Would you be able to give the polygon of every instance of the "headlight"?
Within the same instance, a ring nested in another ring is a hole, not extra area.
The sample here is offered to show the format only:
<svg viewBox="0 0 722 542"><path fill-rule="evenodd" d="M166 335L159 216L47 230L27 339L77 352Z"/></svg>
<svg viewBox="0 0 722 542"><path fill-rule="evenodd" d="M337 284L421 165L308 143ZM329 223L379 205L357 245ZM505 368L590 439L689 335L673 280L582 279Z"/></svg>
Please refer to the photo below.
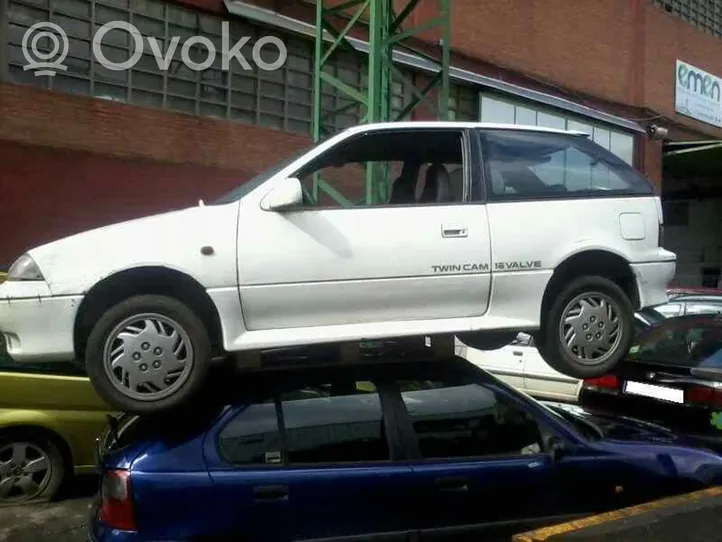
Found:
<svg viewBox="0 0 722 542"><path fill-rule="evenodd" d="M22 256L10 267L7 278L8 281L38 281L45 280L39 268L33 259L28 255L26 254Z"/></svg>

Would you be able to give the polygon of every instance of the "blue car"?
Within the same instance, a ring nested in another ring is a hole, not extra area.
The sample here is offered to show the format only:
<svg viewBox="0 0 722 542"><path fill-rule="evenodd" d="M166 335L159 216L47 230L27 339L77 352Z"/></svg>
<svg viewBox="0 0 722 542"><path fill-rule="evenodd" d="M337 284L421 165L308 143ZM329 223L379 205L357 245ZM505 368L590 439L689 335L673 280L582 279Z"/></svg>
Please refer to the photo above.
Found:
<svg viewBox="0 0 722 542"><path fill-rule="evenodd" d="M99 448L102 471L101 491L90 520L90 540L100 542L182 541L221 540L274 542L301 540L505 540L511 533L708 486L722 482L722 458L710 451L688 447L664 427L630 419L614 419L572 407L544 405L518 392L459 357L450 359L369 361L292 369L259 371L224 379L212 388L213 396L200 401L192 411L159 417L125 416L110 430Z"/></svg>

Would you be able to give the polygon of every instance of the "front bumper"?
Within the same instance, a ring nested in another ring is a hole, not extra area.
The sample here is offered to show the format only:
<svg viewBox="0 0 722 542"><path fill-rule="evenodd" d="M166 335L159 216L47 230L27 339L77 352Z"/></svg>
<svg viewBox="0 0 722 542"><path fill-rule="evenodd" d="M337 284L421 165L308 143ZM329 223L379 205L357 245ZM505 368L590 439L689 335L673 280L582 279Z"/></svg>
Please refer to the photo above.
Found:
<svg viewBox="0 0 722 542"><path fill-rule="evenodd" d="M666 290L673 278L676 270L676 259L671 259L656 262L632 264L631 266L636 278L640 303L639 309L663 304L668 302Z"/></svg>
<svg viewBox="0 0 722 542"><path fill-rule="evenodd" d="M4 337L8 353L16 362L34 362L71 361L75 358L74 343L74 328L75 318L83 296L52 296L47 284L41 281L23 282L8 281L0 285L0 332Z"/></svg>

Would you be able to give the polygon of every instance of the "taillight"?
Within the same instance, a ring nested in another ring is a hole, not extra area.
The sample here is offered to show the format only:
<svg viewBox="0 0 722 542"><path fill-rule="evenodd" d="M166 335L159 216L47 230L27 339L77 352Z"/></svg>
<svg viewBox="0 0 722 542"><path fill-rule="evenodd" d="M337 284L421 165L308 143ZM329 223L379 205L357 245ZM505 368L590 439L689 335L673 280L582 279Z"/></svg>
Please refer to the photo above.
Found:
<svg viewBox="0 0 722 542"><path fill-rule="evenodd" d="M130 474L127 470L111 470L104 473L101 484L101 504L99 514L99 518L104 524L113 529L129 531L136 531Z"/></svg>
<svg viewBox="0 0 722 542"><path fill-rule="evenodd" d="M685 401L688 404L694 404L708 406L722 406L722 389L713 388L704 386L692 386L686 390Z"/></svg>
<svg viewBox="0 0 722 542"><path fill-rule="evenodd" d="M606 375L597 378L587 379L584 380L584 385L588 387L592 387L597 389L616 390L620 388L620 382L617 376L613 375Z"/></svg>

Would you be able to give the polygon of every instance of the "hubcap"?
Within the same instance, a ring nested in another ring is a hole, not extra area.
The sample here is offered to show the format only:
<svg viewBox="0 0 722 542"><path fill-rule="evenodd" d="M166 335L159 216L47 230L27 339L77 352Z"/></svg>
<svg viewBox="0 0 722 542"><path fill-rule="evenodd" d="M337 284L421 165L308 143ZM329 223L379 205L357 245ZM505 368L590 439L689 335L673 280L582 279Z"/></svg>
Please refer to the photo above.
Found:
<svg viewBox="0 0 722 542"><path fill-rule="evenodd" d="M115 388L125 395L136 400L149 401L159 400L174 393L187 379L194 361L193 347L186 331L174 320L159 314L143 314L130 317L118 324L109 335L105 345L103 360L106 373Z"/></svg>
<svg viewBox="0 0 722 542"><path fill-rule="evenodd" d="M23 502L37 497L47 485L51 477L51 461L44 450L31 443L25 442L14 442L0 448L0 502Z"/></svg>
<svg viewBox="0 0 722 542"><path fill-rule="evenodd" d="M605 294L595 292L581 294L569 302L562 313L560 331L560 340L566 351L584 365L597 365L605 362L616 350L622 338L621 311L614 301Z"/></svg>

